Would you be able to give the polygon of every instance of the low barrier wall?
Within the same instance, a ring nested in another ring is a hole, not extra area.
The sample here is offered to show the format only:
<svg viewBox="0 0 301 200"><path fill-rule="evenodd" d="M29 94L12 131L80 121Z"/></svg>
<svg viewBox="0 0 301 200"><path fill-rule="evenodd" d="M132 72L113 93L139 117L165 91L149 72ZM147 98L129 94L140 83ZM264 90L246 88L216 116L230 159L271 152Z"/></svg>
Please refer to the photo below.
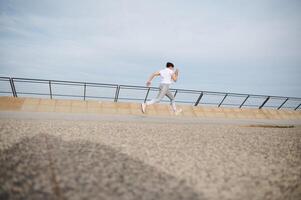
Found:
<svg viewBox="0 0 301 200"><path fill-rule="evenodd" d="M0 111L9 111L32 112L46 112L69 113L85 113L102 114L133 115L160 116L175 116L169 105L165 104L157 104L149 106L146 113L144 115L141 111L139 103L111 102L107 101L79 100L44 99L38 98L23 98L7 97L0 97ZM273 109L264 109L242 108L228 108L216 107L196 106L178 105L178 107L182 108L183 112L175 117L211 117L247 119L286 119L301 120L301 111L297 110L287 110L283 109L279 110Z"/></svg>

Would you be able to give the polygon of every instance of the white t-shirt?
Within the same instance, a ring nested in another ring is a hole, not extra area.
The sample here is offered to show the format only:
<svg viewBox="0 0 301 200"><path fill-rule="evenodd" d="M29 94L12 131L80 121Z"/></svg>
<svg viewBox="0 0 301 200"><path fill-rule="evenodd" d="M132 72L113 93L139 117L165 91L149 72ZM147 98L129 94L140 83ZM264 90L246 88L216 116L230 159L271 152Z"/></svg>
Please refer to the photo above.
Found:
<svg viewBox="0 0 301 200"><path fill-rule="evenodd" d="M174 71L168 68L164 68L166 69L163 69L159 71L161 79L161 82L159 83L166 84L171 84L172 82L172 76L174 72Z"/></svg>

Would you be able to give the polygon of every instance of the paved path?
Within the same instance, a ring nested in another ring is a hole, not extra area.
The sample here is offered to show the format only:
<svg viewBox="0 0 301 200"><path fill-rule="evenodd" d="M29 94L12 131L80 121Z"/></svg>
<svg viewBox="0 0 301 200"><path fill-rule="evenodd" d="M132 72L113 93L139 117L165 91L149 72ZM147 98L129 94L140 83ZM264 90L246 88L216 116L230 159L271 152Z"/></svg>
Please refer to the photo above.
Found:
<svg viewBox="0 0 301 200"><path fill-rule="evenodd" d="M121 122L115 122L109 119L105 120L45 119L20 119L9 119L2 117L0 121L0 199L122 199L206 199L210 200L229 199L300 199L301 193L301 129L298 125L293 128L273 128L249 127L244 124L192 123L165 122L125 120Z"/></svg>
<svg viewBox="0 0 301 200"><path fill-rule="evenodd" d="M189 124L217 124L240 125L261 125L288 126L292 125L297 126L301 126L301 120L297 119L237 119L232 119L216 117L197 117L199 118L191 117L187 117L183 118L174 116L158 116L136 115L116 115L104 114L78 113L64 113L42 112L28 112L0 111L0 119L27 119L62 120L85 121L111 121L134 122L139 122L166 123Z"/></svg>

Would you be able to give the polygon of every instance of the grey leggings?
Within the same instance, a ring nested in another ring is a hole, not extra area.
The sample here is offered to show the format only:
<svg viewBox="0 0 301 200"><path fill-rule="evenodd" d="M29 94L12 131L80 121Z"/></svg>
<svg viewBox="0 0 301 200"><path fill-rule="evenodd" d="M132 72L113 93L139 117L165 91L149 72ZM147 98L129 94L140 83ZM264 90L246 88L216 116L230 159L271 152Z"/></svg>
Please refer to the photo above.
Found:
<svg viewBox="0 0 301 200"><path fill-rule="evenodd" d="M170 84L160 84L159 88L160 90L156 98L151 100L152 101L149 101L145 104L150 105L155 103L159 103L164 97L165 96L166 96L170 99L171 103L171 105L174 111L176 111L175 101L175 97L173 95L170 91L169 88Z"/></svg>

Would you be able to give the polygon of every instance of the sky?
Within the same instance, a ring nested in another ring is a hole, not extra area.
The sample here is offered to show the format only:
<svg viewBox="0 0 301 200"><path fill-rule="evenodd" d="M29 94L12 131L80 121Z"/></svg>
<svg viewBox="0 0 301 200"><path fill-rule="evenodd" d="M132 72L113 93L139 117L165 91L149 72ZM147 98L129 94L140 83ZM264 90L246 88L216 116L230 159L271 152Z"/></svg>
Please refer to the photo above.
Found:
<svg viewBox="0 0 301 200"><path fill-rule="evenodd" d="M72 0L0 0L0 76L35 78L138 85L144 85L150 74L165 67L166 62L173 62L180 72L179 81L172 86L175 88L270 95L301 97L301 0L225 0L221 1L209 0L190 0L186 1L174 0L88 0L84 1ZM152 86L157 86L159 82L155 80Z"/></svg>

